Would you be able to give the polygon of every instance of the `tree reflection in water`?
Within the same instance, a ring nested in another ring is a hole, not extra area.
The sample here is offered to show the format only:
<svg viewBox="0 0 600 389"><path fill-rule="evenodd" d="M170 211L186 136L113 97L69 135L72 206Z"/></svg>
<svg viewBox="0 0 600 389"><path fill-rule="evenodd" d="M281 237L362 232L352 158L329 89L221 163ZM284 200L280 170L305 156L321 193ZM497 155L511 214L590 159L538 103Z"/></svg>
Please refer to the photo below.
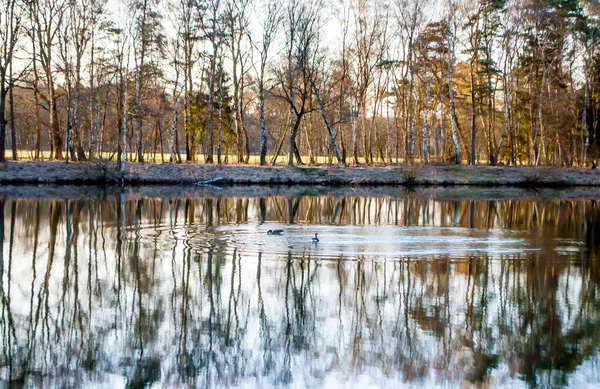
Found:
<svg viewBox="0 0 600 389"><path fill-rule="evenodd" d="M599 281L600 209L595 201L517 201L513 200L439 201L410 194L396 197L327 196L240 198L149 198L123 193L113 196L63 200L0 199L0 268L2 352L0 356L1 386L85 386L92 384L139 387L155 384L163 386L343 386L412 384L430 386L464 383L479 385L561 386L576 382L599 383L600 310ZM265 223L332 228L343 226L455 228L526 233L529 244L540 250L513 252L473 252L463 257L445 253L412 256L324 255L310 249L271 252L263 245L255 252L233 239L247 226L259 227Z"/></svg>

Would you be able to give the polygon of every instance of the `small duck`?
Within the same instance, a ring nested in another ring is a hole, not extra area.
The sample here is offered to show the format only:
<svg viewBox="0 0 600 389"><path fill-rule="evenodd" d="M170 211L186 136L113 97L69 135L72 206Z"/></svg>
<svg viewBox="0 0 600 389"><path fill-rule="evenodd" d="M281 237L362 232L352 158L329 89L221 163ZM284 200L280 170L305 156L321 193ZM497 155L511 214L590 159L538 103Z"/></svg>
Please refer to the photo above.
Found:
<svg viewBox="0 0 600 389"><path fill-rule="evenodd" d="M315 243L315 244L319 242L318 234L316 232L315 235L312 239L312 242Z"/></svg>
<svg viewBox="0 0 600 389"><path fill-rule="evenodd" d="M283 230L281 229L278 229L274 230L269 230L267 231L267 235L279 235L283 234Z"/></svg>

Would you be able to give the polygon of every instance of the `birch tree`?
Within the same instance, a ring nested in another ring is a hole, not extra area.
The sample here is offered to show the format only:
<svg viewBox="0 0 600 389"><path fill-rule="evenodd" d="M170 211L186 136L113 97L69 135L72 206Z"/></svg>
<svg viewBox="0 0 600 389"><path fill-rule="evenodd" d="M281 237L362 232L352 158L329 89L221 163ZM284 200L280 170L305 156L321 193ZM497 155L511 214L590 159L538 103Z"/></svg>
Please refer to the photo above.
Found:
<svg viewBox="0 0 600 389"><path fill-rule="evenodd" d="M179 37L182 34L180 30L177 35L170 43L172 61L172 65L175 75L172 88L173 112L173 116L169 136L169 162L176 162L181 163L181 156L179 152L178 137L179 112L182 88L181 81L181 76L184 69L184 63L180 60L181 56L181 45Z"/></svg>
<svg viewBox="0 0 600 389"><path fill-rule="evenodd" d="M222 10L222 0L208 0L206 20L202 25L205 37L208 41L209 51L208 55L209 59L208 82L208 106L207 127L208 133L207 148L205 158L206 163L214 163L214 116L215 94L215 87L217 68L217 60L219 48L223 41Z"/></svg>
<svg viewBox="0 0 600 389"><path fill-rule="evenodd" d="M369 136L367 132L366 111L368 91L374 80L374 70L382 58L382 49L381 44L385 27L381 22L386 19L382 14L387 8L383 1L377 1L372 4L367 0L358 0L353 4L354 20L354 43L355 57L353 70L354 76L354 83L353 88L354 92L353 115L354 119L353 128L353 164L359 164L359 128L363 136L363 147L365 162L370 163L370 153Z"/></svg>
<svg viewBox="0 0 600 389"><path fill-rule="evenodd" d="M228 0L225 12L225 22L227 30L226 37L226 41L229 51L231 62L233 89L234 127L236 138L236 149L238 158L238 162L244 162L244 157L243 144L247 145L245 146L246 162L250 155L248 133L244 125L244 105L245 77L249 68L248 64L250 57L249 45L246 39L250 36L249 27L249 16L251 0Z"/></svg>
<svg viewBox="0 0 600 389"><path fill-rule="evenodd" d="M397 0L397 18L401 33L403 35L406 47L404 48L409 70L409 98L408 103L409 127L409 141L407 153L409 160L412 164L415 154L415 73L416 73L414 44L416 39L420 34L426 23L425 13L429 5L429 0Z"/></svg>
<svg viewBox="0 0 600 389"><path fill-rule="evenodd" d="M267 65L269 58L269 53L282 19L281 8L277 2L273 1L266 2L265 8L261 8L259 12L266 15L261 24L261 39L253 44L260 57L258 65L258 69L256 69L259 100L259 107L260 133L261 138L260 149L260 166L266 165L267 145L267 130L265 118L265 101L267 69Z"/></svg>
<svg viewBox="0 0 600 389"><path fill-rule="evenodd" d="M459 21L458 14L458 2L455 0L447 0L446 16L448 21L447 23L448 67L448 82L452 131L455 154L455 164L461 164L460 156L459 133L459 124L456 113L454 85L454 72L456 53L458 27Z"/></svg>
<svg viewBox="0 0 600 389"><path fill-rule="evenodd" d="M44 107L49 113L49 133L51 158L59 160L63 158L63 134L60 127L58 108L58 95L56 83L56 70L55 66L56 56L56 41L65 21L65 14L68 4L65 0L29 0L27 4L31 26L30 34L36 55L32 59L36 68L42 71L45 92L40 88L39 81L37 87L38 96L45 103Z"/></svg>
<svg viewBox="0 0 600 389"><path fill-rule="evenodd" d="M151 50L160 49L161 33L160 15L155 9L158 4L158 0L133 0L130 6L133 13L132 39L133 49L133 55L135 70L135 139L136 153L138 162L144 163L143 115L142 108L142 100L149 66L147 66L147 58Z"/></svg>
<svg viewBox="0 0 600 389"><path fill-rule="evenodd" d="M89 77L89 121L88 133L89 141L88 156L90 160L94 159L94 154L98 145L100 113L97 105L96 86L97 82L96 67L97 35L100 28L101 28L105 11L106 0L90 0L89 7L90 7L89 44L89 63L88 67Z"/></svg>
<svg viewBox="0 0 600 389"><path fill-rule="evenodd" d="M183 103L185 142L186 156L187 161L194 162L197 152L198 135L196 129L191 126L191 101L194 91L194 82L193 71L196 65L198 56L196 50L201 37L200 27L205 9L205 3L193 0L176 0L171 4L175 15L174 28L178 32L177 37L181 45L182 52L182 69L183 81L182 85L183 91ZM178 159L180 163L182 161L178 152Z"/></svg>

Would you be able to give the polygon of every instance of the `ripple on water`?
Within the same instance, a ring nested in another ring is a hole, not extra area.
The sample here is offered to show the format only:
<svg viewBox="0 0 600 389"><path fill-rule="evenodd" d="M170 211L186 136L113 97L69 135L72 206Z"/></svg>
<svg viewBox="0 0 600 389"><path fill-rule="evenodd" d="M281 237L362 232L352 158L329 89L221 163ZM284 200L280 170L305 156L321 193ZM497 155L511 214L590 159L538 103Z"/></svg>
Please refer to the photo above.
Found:
<svg viewBox="0 0 600 389"><path fill-rule="evenodd" d="M495 258L502 256L539 250L523 232L499 230L483 230L458 228L375 226L321 226L264 224L262 225L182 226L171 228L165 225L158 229L162 237L167 237L175 243L181 242L189 249L205 252L214 251L231 253L235 250L245 255L258 255L278 257L285 256L301 257L315 259L348 259L367 258L380 259L419 258L423 259L447 256L458 259L467 258L474 255ZM283 235L267 235L268 229L284 229ZM140 233L148 239L154 239L157 230L156 226L147 226L155 232L151 235ZM319 234L319 243L313 243L312 239L315 233Z"/></svg>

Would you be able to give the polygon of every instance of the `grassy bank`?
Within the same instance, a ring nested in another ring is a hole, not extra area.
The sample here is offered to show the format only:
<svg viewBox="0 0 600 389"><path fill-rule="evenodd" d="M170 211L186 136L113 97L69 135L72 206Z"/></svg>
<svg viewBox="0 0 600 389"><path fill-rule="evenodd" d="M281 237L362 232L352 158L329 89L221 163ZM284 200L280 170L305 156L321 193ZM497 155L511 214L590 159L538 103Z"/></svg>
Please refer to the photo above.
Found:
<svg viewBox="0 0 600 389"><path fill-rule="evenodd" d="M128 164L123 180L126 185L158 185L191 184L218 179L218 185L252 185L263 184L345 186L410 185L460 185L538 187L600 186L600 170L573 168L467 166L461 165L435 165L410 167L402 165L379 167L366 166L354 167L326 167L314 166L290 167L286 166L264 167L253 165L225 165L161 164L147 163L145 164ZM71 163L48 161L44 162L8 162L0 165L0 184L89 184L114 185L119 183L121 176L113 163Z"/></svg>

